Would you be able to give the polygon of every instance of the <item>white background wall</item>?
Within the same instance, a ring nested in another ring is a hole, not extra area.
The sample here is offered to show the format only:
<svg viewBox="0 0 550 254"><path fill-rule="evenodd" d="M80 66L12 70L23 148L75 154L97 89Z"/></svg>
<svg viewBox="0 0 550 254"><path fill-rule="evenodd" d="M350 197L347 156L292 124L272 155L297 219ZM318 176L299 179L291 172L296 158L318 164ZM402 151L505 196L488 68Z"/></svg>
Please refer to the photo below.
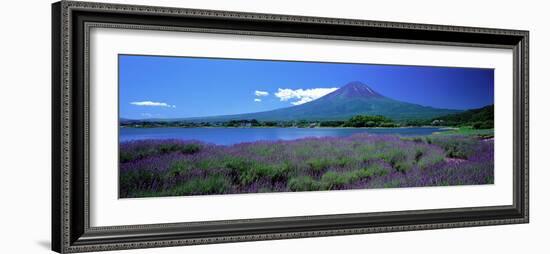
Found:
<svg viewBox="0 0 550 254"><path fill-rule="evenodd" d="M550 223L550 203L546 195L550 192L550 170L546 164L549 138L547 114L550 79L546 70L550 65L550 31L544 21L548 22L548 8L543 1L466 0L449 2L436 0L366 1L341 0L335 1L303 0L271 0L257 1L235 0L195 0L185 1L119 0L114 2L256 12L334 17L501 28L526 29L531 31L531 190L531 224L362 235L256 242L127 251L121 253L340 253L348 252L421 253L506 253L510 252L545 253L549 248L544 241L548 239L548 227ZM27 0L23 1L6 1L2 3L0 53L0 184L1 201L0 216L0 253L48 253L50 241L50 56L50 1Z"/></svg>

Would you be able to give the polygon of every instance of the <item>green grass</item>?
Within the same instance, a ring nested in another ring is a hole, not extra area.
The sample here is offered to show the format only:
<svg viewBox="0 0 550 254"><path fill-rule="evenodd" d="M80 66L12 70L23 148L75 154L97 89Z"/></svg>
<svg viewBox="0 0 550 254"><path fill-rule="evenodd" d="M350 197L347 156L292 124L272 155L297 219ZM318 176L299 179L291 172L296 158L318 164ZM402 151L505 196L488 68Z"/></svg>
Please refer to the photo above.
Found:
<svg viewBox="0 0 550 254"><path fill-rule="evenodd" d="M494 136L494 129L475 129L471 127L460 127L460 128L447 131L434 133L436 135L456 135L475 136L481 138L493 138Z"/></svg>
<svg viewBox="0 0 550 254"><path fill-rule="evenodd" d="M291 178L288 182L289 189L293 191L310 191L319 190L319 183L309 176L299 176L297 177Z"/></svg>
<svg viewBox="0 0 550 254"><path fill-rule="evenodd" d="M186 195L199 193L204 194L221 194L225 192L231 185L231 184L227 179L220 175L215 175L202 179L193 179L182 183L175 186L167 191L169 195Z"/></svg>
<svg viewBox="0 0 550 254"><path fill-rule="evenodd" d="M365 179L387 175L391 170L376 164L374 164L366 168L345 172L337 172L331 171L324 173L318 181L309 176L300 176L289 179L289 186L291 190L296 191L326 190L334 189L346 184L349 184L360 180Z"/></svg>

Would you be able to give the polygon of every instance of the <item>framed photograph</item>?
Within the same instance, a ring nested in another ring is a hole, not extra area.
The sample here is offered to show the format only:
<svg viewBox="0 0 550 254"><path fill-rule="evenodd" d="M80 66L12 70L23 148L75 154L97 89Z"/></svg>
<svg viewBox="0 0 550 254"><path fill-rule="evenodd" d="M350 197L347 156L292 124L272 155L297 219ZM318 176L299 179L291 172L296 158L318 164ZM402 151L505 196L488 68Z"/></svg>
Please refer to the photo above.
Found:
<svg viewBox="0 0 550 254"><path fill-rule="evenodd" d="M63 253L354 234L525 223L529 222L528 151L528 31L218 11L63 1L52 5L52 116L52 250Z"/></svg>

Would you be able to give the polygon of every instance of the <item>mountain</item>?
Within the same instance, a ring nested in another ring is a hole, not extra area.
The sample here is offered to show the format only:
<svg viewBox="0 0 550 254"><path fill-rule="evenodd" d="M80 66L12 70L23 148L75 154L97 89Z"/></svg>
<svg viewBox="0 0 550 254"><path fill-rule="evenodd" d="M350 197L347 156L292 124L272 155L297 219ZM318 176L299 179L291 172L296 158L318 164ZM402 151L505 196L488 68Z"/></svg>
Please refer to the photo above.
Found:
<svg viewBox="0 0 550 254"><path fill-rule="evenodd" d="M442 109L424 106L395 100L384 96L378 93L367 85L356 81L347 84L333 92L313 101L295 106L268 111L254 113L213 117L209 117L209 119L229 120L250 119L256 119L262 121L312 120L346 120L355 115L381 115L396 120L425 119L429 119L440 116L461 112L460 110Z"/></svg>
<svg viewBox="0 0 550 254"><path fill-rule="evenodd" d="M477 129L487 129L494 128L494 105L489 105L481 108L468 110L460 113L442 116L432 119L433 121L437 121L444 125L449 126L463 126L467 125L472 126Z"/></svg>
<svg viewBox="0 0 550 254"><path fill-rule="evenodd" d="M347 84L331 93L310 102L295 106L268 111L253 113L232 115L176 119L161 119L166 121L188 121L192 122L207 121L213 122L218 121L241 120L249 120L254 119L261 121L322 120L346 120L356 115L380 115L395 120L431 119L440 116L461 112L460 110L444 109L435 108L416 104L399 101L383 96L375 91L367 85L356 81Z"/></svg>

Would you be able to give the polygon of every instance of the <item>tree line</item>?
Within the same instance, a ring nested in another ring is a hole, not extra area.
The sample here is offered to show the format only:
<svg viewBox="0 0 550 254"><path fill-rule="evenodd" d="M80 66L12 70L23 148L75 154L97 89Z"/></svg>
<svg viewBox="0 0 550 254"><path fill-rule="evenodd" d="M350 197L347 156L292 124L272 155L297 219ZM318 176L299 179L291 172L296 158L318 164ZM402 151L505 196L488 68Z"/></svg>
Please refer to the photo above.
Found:
<svg viewBox="0 0 550 254"><path fill-rule="evenodd" d="M459 113L442 116L429 120L421 121L413 121L406 123L411 126L420 125L445 126L456 127L468 126L477 129L490 129L494 128L494 105L489 105L484 107L476 109L467 110L463 112Z"/></svg>
<svg viewBox="0 0 550 254"><path fill-rule="evenodd" d="M205 122L177 121L125 121L121 122L121 126L126 127L149 128L160 127L185 127L189 128L204 127L294 127L303 128L326 127L398 127L399 125L387 117L381 116L358 115L344 121L336 120L317 121L309 120L283 121L259 121L256 119L251 119L233 120L221 122Z"/></svg>
<svg viewBox="0 0 550 254"><path fill-rule="evenodd" d="M165 127L178 127L187 128L210 127L281 127L285 128L290 127L304 128L327 127L353 127L357 128L364 127L386 127L384 128L415 126L449 126L454 127L469 126L475 129L489 129L494 128L494 106L490 105L482 108L470 110L455 114L447 115L431 119L419 120L412 120L396 122L389 118L379 115L357 115L345 120L307 120L285 121L260 121L256 119L236 119L228 121L209 122L207 121L202 122L182 121L144 121L134 120L121 122L121 126L126 127L144 128Z"/></svg>

